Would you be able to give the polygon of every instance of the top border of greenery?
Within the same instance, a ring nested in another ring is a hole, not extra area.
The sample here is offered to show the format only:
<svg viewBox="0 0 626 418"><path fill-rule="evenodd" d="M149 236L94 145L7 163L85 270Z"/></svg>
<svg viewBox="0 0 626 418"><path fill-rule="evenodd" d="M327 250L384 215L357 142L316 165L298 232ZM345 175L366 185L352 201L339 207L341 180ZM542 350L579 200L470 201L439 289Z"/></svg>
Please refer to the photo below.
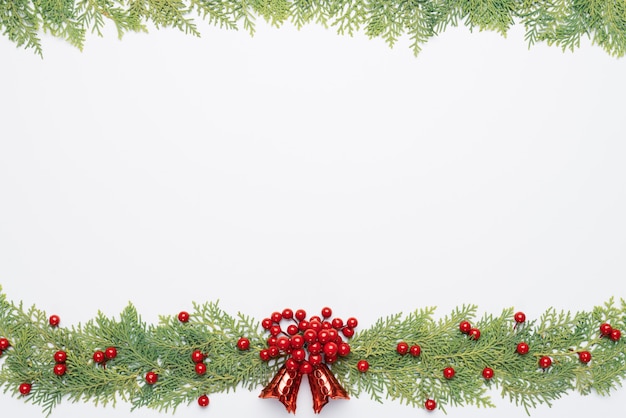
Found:
<svg viewBox="0 0 626 418"><path fill-rule="evenodd" d="M257 20L262 19L274 26L279 27L288 22L299 28L309 24L317 24L336 30L338 34L353 36L357 33L363 33L370 38L382 38L391 48L402 36L408 36L413 53L417 55L426 42L451 27L463 25L471 29L495 31L505 36L511 27L522 24L525 29L525 39L529 46L542 42L572 51L580 47L581 39L589 39L593 45L599 46L612 56L623 57L626 51L626 0L341 0L0 0L0 25L3 35L20 47L34 50L36 54L43 56L41 35L45 33L65 40L82 50L88 33L103 36L103 29L107 23L114 25L120 38L127 32L147 32L149 25L158 29L172 27L195 36L201 36L196 21L201 20L210 25L233 30L243 29L254 35Z"/></svg>

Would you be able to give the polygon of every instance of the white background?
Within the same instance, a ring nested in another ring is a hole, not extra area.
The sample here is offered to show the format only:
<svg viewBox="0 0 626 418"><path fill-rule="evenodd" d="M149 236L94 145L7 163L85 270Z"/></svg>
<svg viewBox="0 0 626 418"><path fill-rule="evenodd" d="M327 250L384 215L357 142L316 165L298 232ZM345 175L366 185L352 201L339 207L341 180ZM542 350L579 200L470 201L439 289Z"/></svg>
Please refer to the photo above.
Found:
<svg viewBox="0 0 626 418"><path fill-rule="evenodd" d="M626 62L587 44L574 53L541 45L528 50L518 27L508 37L453 28L427 44L419 58L414 58L405 39L391 50L381 40L342 37L320 27L274 29L260 24L257 35L206 28L200 40L171 30L127 35L120 43L112 32L103 39L90 37L82 53L61 41L45 38L44 60L0 38L0 282L9 298L61 315L64 326L87 321L99 311L115 316L132 300L147 321L191 307L191 301L218 300L227 312L241 311L259 319L284 306L315 311L328 304L340 317L357 316L364 330L380 316L436 305L441 316L462 303L478 304L480 311L497 313L510 305L534 318L550 307L585 311L613 297L626 297L626 163L623 99L626 95ZM182 406L176 416L289 416L279 402L257 399L257 391L213 395L209 409ZM624 407L626 389L608 398L571 396L535 410L534 417L608 415ZM428 413L389 401L381 405L363 398L329 403L323 417L424 417ZM126 404L106 408L66 403L55 410L52 417L169 417L147 409L130 413ZM494 393L498 409L449 408L448 417L524 417L525 412ZM39 409L2 394L3 415L41 417ZM303 382L297 416L313 417L308 389Z"/></svg>

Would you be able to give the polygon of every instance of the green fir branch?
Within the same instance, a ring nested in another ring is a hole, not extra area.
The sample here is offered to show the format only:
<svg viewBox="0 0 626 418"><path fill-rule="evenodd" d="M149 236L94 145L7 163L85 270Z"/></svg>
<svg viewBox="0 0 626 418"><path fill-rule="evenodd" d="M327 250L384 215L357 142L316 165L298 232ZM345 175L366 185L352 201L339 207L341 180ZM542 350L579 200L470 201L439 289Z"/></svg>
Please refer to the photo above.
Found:
<svg viewBox="0 0 626 418"><path fill-rule="evenodd" d="M485 314L478 318L476 305L462 305L439 319L434 308L423 308L405 315L398 313L386 316L348 339L352 351L347 356L338 358L329 366L341 385L353 396L366 395L377 401L394 400L421 409L427 400L435 400L439 408L466 406L494 407L489 394L494 390L528 412L540 404L549 404L569 393L608 395L621 385L626 375L626 344L623 338L610 338L599 333L600 324L609 323L615 330L626 327L626 302L612 299L588 312L570 313L549 308L540 317L517 323L512 308L504 309L499 315ZM240 388L254 390L269 383L289 356L285 352L267 363L259 354L268 347L266 332L256 320L243 314L231 315L222 310L217 302L194 304L187 323L175 316L160 316L158 324L145 323L131 303L116 317L109 317L100 312L91 320L73 327L52 327L46 312L9 301L0 289L0 337L10 341L10 347L0 354L0 386L5 392L41 407L45 415L50 414L61 401L90 402L96 405L115 405L118 399L130 404L132 409L145 407L163 411L173 411L205 394L223 393ZM67 353L67 372L61 376L53 374L54 355L59 349ZM190 354L198 350L206 355L206 374L197 374ZM114 346L118 355L102 364L95 363L93 353ZM420 347L419 355L398 353L398 343ZM481 335L462 333L459 324L467 320ZM160 378L156 384L146 384L145 377L148 372L156 372ZM250 341L250 349L239 350L238 342L243 336ZM528 354L521 354L515 349L521 341L530 346ZM32 391L25 396L18 389L22 383L32 384ZM538 361L545 356L551 357L552 365L543 369ZM591 352L592 362L581 362L579 352ZM455 368L455 376L447 379L442 372L449 367ZM493 378L484 378L482 372L487 367L493 370ZM363 359L370 364L364 373L357 365Z"/></svg>
<svg viewBox="0 0 626 418"><path fill-rule="evenodd" d="M226 29L236 30L242 27L251 34L255 33L256 18L261 18L273 26L280 27L289 21L299 29L310 23L335 28L338 34L353 36L361 32L370 38L381 38L391 47L406 37L415 55L419 53L426 42L448 28L463 25L471 29L494 31L505 36L514 25L523 25L529 47L537 43L545 43L573 51L580 47L582 39L588 39L611 55L622 58L626 52L626 2L621 0L318 0L62 0L0 0L0 25L3 35L20 47L33 48L37 54L42 54L41 32L64 39L80 49L84 47L87 32L102 36L105 23L114 24L120 38L127 32L146 31L150 24L156 28L177 28L185 33L200 36L197 18L210 25Z"/></svg>

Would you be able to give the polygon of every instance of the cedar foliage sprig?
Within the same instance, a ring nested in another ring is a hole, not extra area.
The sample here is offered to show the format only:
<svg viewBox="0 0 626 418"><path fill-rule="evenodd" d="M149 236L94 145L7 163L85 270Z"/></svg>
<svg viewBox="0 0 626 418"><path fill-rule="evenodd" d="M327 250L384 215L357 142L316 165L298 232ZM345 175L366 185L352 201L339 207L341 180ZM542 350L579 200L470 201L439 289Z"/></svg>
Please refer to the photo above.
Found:
<svg viewBox="0 0 626 418"><path fill-rule="evenodd" d="M599 334L599 324L610 323L616 330L626 327L626 302L612 299L588 312L559 312L551 308L538 318L516 324L511 307L498 315L486 314L477 319L477 306L465 305L438 319L434 307L419 309L405 316L399 313L380 319L369 328L356 333L350 341L351 353L331 364L332 372L352 396L366 394L380 403L389 398L421 409L427 399L435 399L439 407L474 405L480 407L494 407L489 395L494 389L528 412L539 404L549 404L569 392L609 394L626 378L626 344L623 339L612 340ZM8 301L0 289L0 338L7 338L12 345L0 358L0 387L17 397L20 383L33 383L32 392L23 400L41 406L46 415L62 400L114 404L118 399L131 404L132 408L147 407L166 411L194 401L201 395L226 392L241 387L251 390L267 384L284 363L284 357L262 362L258 353L267 346L266 336L257 321L245 315L230 316L215 303L194 304L189 322L183 323L175 316L161 316L157 325L144 323L133 305L128 305L118 317L108 317L101 313L87 323L67 328L50 326L45 312ZM63 377L52 374L53 356L56 350L66 350L68 371ZM103 367L92 360L93 352L109 346L117 347L118 355ZM195 349L207 354L207 374L196 375L190 355ZM400 355L395 349L400 341L421 346L420 356ZM470 321L482 334L475 340L459 331L460 321ZM147 385L143 378L149 370L161 376L155 385ZM522 340L531 347L527 355L519 355L514 348ZM239 350L236 343L241 336L250 339L250 350ZM537 363L542 356L549 356L554 363L547 369L541 369ZM588 350L594 358L588 364L580 361L577 354ZM451 379L444 378L442 370L453 366L457 374ZM494 378L486 379L480 375L484 367L493 368ZM357 362L366 359L370 366L367 372L358 371Z"/></svg>
<svg viewBox="0 0 626 418"><path fill-rule="evenodd" d="M127 32L147 31L149 24L157 28L173 27L193 36L201 36L196 23L197 18L217 27L236 30L242 27L252 35L255 31L258 17L277 27L289 22L300 28L310 23L335 28L338 33L352 35L362 31L370 38L381 38L391 47L406 34L410 41L410 47L416 56L427 41L448 29L463 24L471 30L486 30L495 31L505 36L513 25L523 25L529 46L542 41L571 51L579 47L582 39L587 38L613 56L622 57L626 52L626 3L622 0L561 0L556 2L543 0L269 0L222 0L212 1L189 0L0 0L0 28L8 39L25 48L33 48L37 54L42 55L41 32L66 40L82 50L88 32L102 36L106 21L114 25L120 38Z"/></svg>

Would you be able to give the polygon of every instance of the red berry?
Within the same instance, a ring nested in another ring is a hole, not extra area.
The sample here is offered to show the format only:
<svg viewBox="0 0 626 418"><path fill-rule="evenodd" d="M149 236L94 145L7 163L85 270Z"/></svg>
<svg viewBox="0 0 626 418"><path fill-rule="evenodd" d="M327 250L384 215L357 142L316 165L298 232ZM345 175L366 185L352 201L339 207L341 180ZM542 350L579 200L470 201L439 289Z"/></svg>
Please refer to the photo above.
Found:
<svg viewBox="0 0 626 418"><path fill-rule="evenodd" d="M524 355L528 353L529 351L529 346L528 344L524 342L520 342L517 346L516 349L517 353L521 355Z"/></svg>
<svg viewBox="0 0 626 418"><path fill-rule="evenodd" d="M351 349L350 345L348 343L342 342L338 344L338 355L344 357L342 356L346 356L350 353Z"/></svg>
<svg viewBox="0 0 626 418"><path fill-rule="evenodd" d="M316 341L317 339L317 332L312 329L309 329L305 331L303 335L304 341L308 343L312 343Z"/></svg>
<svg viewBox="0 0 626 418"><path fill-rule="evenodd" d="M311 365L314 366L322 363L322 356L319 354L310 354L308 360Z"/></svg>
<svg viewBox="0 0 626 418"><path fill-rule="evenodd" d="M412 345L409 350L410 354L414 357L416 357L420 356L421 352L421 348L419 345L415 344L416 345Z"/></svg>
<svg viewBox="0 0 626 418"><path fill-rule="evenodd" d="M99 350L94 352L93 357L94 362L98 364L104 363L106 359L105 357L105 353L102 351Z"/></svg>
<svg viewBox="0 0 626 418"><path fill-rule="evenodd" d="M322 330L322 323L319 321L315 320L311 320L308 324L308 326L307 328L312 330L316 332L316 333Z"/></svg>
<svg viewBox="0 0 626 418"><path fill-rule="evenodd" d="M294 314L292 310L288 308L287 308L282 311L282 318L287 319L292 319Z"/></svg>
<svg viewBox="0 0 626 418"><path fill-rule="evenodd" d="M348 326L347 326L342 329L342 333L348 338L351 338L354 334L355 333L353 328Z"/></svg>
<svg viewBox="0 0 626 418"><path fill-rule="evenodd" d="M280 326L278 325L275 325L271 326L269 331L272 336L278 336L282 331Z"/></svg>
<svg viewBox="0 0 626 418"><path fill-rule="evenodd" d="M306 311L302 309L297 309L294 315L297 320L300 321L304 320L306 317Z"/></svg>
<svg viewBox="0 0 626 418"><path fill-rule="evenodd" d="M259 356L262 361L267 361L270 359L269 350L267 349L263 349L259 351Z"/></svg>
<svg viewBox="0 0 626 418"><path fill-rule="evenodd" d="M158 380L158 374L154 372L150 371L145 376L145 380L147 384L152 385L156 384Z"/></svg>
<svg viewBox="0 0 626 418"><path fill-rule="evenodd" d="M115 347L107 347L104 353L106 359L114 359L117 355L117 351Z"/></svg>
<svg viewBox="0 0 626 418"><path fill-rule="evenodd" d="M369 363L365 360L360 360L357 364L357 369L362 373L364 373L368 371L369 367Z"/></svg>
<svg viewBox="0 0 626 418"><path fill-rule="evenodd" d="M486 379L488 380L493 378L494 374L494 370L492 369L493 368L485 367L482 372L482 376Z"/></svg>
<svg viewBox="0 0 626 418"><path fill-rule="evenodd" d="M270 357L274 358L278 356L280 353L278 347L274 346L270 347L269 346L268 350Z"/></svg>
<svg viewBox="0 0 626 418"><path fill-rule="evenodd" d="M276 347L277 345L278 349L282 351L286 351L290 346L290 340L286 337L278 337Z"/></svg>
<svg viewBox="0 0 626 418"><path fill-rule="evenodd" d="M186 323L188 322L190 318L190 314L189 313L185 311L181 311L178 315L178 320L182 323Z"/></svg>
<svg viewBox="0 0 626 418"><path fill-rule="evenodd" d="M328 307L324 307L321 311L322 317L327 318L331 317L332 316L332 312L331 308Z"/></svg>
<svg viewBox="0 0 626 418"><path fill-rule="evenodd" d="M324 344L330 341L331 339L328 331L326 330L321 330L318 334L318 339L320 343Z"/></svg>
<svg viewBox="0 0 626 418"><path fill-rule="evenodd" d="M552 359L548 356L542 356L539 361L539 366L544 369L545 369L549 368L552 364Z"/></svg>
<svg viewBox="0 0 626 418"><path fill-rule="evenodd" d="M408 344L405 342L399 342L397 345L396 350L400 355L404 355L408 352L409 348Z"/></svg>
<svg viewBox="0 0 626 418"><path fill-rule="evenodd" d="M579 359L582 363L586 363L585 364L590 362L592 357L589 351L582 351L578 353Z"/></svg>
<svg viewBox="0 0 626 418"><path fill-rule="evenodd" d="M291 324L287 327L287 334L292 335L292 336L298 334L299 330L299 328L297 325Z"/></svg>
<svg viewBox="0 0 626 418"><path fill-rule="evenodd" d="M278 345L277 344L277 338L278 337L272 336L267 339L267 344L269 347Z"/></svg>
<svg viewBox="0 0 626 418"><path fill-rule="evenodd" d="M264 329L268 330L271 328L272 324L272 322L270 318L265 318L261 321L261 325Z"/></svg>
<svg viewBox="0 0 626 418"><path fill-rule="evenodd" d="M313 368L311 364L307 361L302 361L304 362L300 363L299 372L303 374L310 374L313 370Z"/></svg>
<svg viewBox="0 0 626 418"><path fill-rule="evenodd" d="M351 328L356 328L358 325L358 321L356 318L352 317L350 318L348 318L346 322L346 325Z"/></svg>
<svg viewBox="0 0 626 418"><path fill-rule="evenodd" d="M443 370L443 374L444 378L448 379L452 379L454 377L455 373L455 369L452 367L448 367Z"/></svg>
<svg viewBox="0 0 626 418"><path fill-rule="evenodd" d="M309 322L319 322L321 326L322 318L319 316L312 316L309 318Z"/></svg>
<svg viewBox="0 0 626 418"><path fill-rule="evenodd" d="M302 362L306 357L306 352L303 348L299 348L294 350L293 350L291 354L292 358L297 362Z"/></svg>
<svg viewBox="0 0 626 418"><path fill-rule="evenodd" d="M208 396L207 395L203 395L199 397L197 402L200 407L206 407L208 406L210 401Z"/></svg>
<svg viewBox="0 0 626 418"><path fill-rule="evenodd" d="M242 337L238 339L237 345L238 349L242 351L245 351L249 349L250 347L250 342L248 338Z"/></svg>
<svg viewBox="0 0 626 418"><path fill-rule="evenodd" d="M522 312L518 312L514 314L514 319L518 324L523 323L524 323L526 319L526 315Z"/></svg>
<svg viewBox="0 0 626 418"><path fill-rule="evenodd" d="M469 333L472 327L469 321L461 321L459 325L459 329L462 333L467 334Z"/></svg>
<svg viewBox="0 0 626 418"><path fill-rule="evenodd" d="M607 323L604 323L600 325L600 333L604 336L608 336L611 334L612 330L612 329L611 325Z"/></svg>
<svg viewBox="0 0 626 418"><path fill-rule="evenodd" d="M618 329L613 329L610 334L610 339L613 341L619 341L621 337L621 331Z"/></svg>
<svg viewBox="0 0 626 418"><path fill-rule="evenodd" d="M343 320L340 318L334 318L331 323L334 329L341 329L343 326Z"/></svg>
<svg viewBox="0 0 626 418"><path fill-rule="evenodd" d="M338 331L332 327L326 330L328 332L329 340L330 341L335 341L338 337Z"/></svg>
<svg viewBox="0 0 626 418"><path fill-rule="evenodd" d="M205 363L196 363L195 366L195 370L196 374L201 375L205 374L207 370L207 367Z"/></svg>
<svg viewBox="0 0 626 418"><path fill-rule="evenodd" d="M475 328L471 328L473 329L470 329L469 334L468 334L470 338L474 340L478 340L479 339L481 334L479 329Z"/></svg>
<svg viewBox="0 0 626 418"><path fill-rule="evenodd" d="M337 358L336 354L335 356L325 356L325 361L327 364L331 364L335 362L336 362Z"/></svg>
<svg viewBox="0 0 626 418"><path fill-rule="evenodd" d="M286 369L290 371L294 371L298 370L299 366L299 362L292 358L290 358L286 360L285 365Z"/></svg>
<svg viewBox="0 0 626 418"><path fill-rule="evenodd" d="M19 391L21 395L27 395L31 392L32 386L31 384L27 383L22 383L19 387Z"/></svg>
<svg viewBox="0 0 626 418"><path fill-rule="evenodd" d="M291 337L290 341L291 347L295 349L302 348L304 345L305 340L302 335L295 335Z"/></svg>
<svg viewBox="0 0 626 418"><path fill-rule="evenodd" d="M323 348L321 342L317 341L308 345L308 349L309 353L313 354L317 354L321 352Z"/></svg>
<svg viewBox="0 0 626 418"><path fill-rule="evenodd" d="M325 356L330 357L335 357L338 353L338 346L336 343L332 342L328 342L324 345L323 349Z"/></svg>
<svg viewBox="0 0 626 418"><path fill-rule="evenodd" d="M60 323L60 317L57 315L53 315L49 317L49 322L50 326L55 327L57 327Z"/></svg>
<svg viewBox="0 0 626 418"><path fill-rule="evenodd" d="M328 330L332 329L332 323L328 321L324 321L321 323L322 329L324 329Z"/></svg>
<svg viewBox="0 0 626 418"><path fill-rule="evenodd" d="M205 357L205 355L199 350L194 350L191 355L191 358L194 363L199 363L204 361Z"/></svg>
<svg viewBox="0 0 626 418"><path fill-rule="evenodd" d="M67 360L67 353L63 351L57 351L56 353L55 351L54 358L56 363L65 363Z"/></svg>
<svg viewBox="0 0 626 418"><path fill-rule="evenodd" d="M54 374L58 376L61 376L65 374L67 369L65 364L63 363L58 363L60 364L56 364L53 369Z"/></svg>
<svg viewBox="0 0 626 418"><path fill-rule="evenodd" d="M279 323L282 319L282 314L279 312L273 312L270 317L273 322L275 323Z"/></svg>
<svg viewBox="0 0 626 418"><path fill-rule="evenodd" d="M6 351L10 346L9 340L6 338L0 338L0 351Z"/></svg>
<svg viewBox="0 0 626 418"><path fill-rule="evenodd" d="M425 401L425 409L431 411L435 410L437 405L435 400L429 399Z"/></svg>

